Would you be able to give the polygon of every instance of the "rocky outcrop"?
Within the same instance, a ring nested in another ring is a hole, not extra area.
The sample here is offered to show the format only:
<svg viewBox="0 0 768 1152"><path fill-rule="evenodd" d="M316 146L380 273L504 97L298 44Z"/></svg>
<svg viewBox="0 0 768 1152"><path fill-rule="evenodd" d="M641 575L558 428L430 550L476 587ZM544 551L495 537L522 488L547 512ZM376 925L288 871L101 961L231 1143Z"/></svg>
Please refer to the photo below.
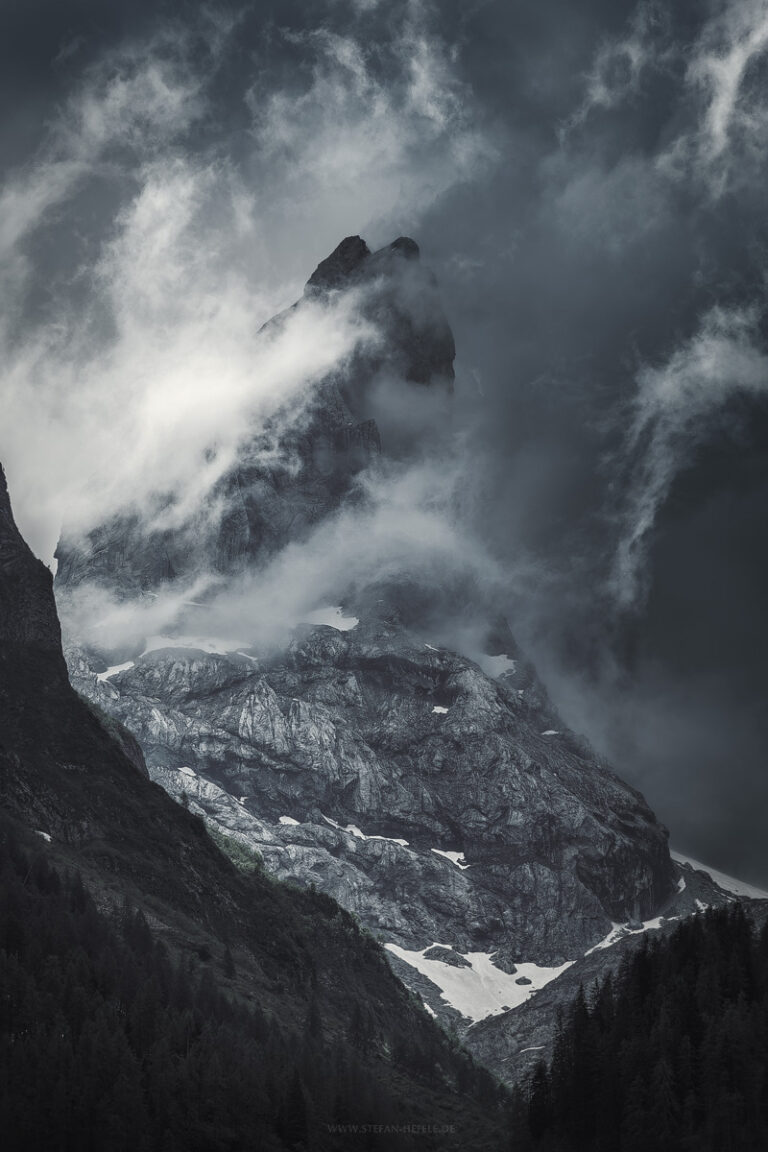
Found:
<svg viewBox="0 0 768 1152"><path fill-rule="evenodd" d="M349 237L312 274L302 299L264 326L261 337L266 341L293 315L342 291L353 294L355 310L381 337L363 344L343 366L314 384L300 406L283 410L242 447L237 463L217 484L204 511L172 530L148 531L141 517L130 511L93 530L85 540L62 537L58 549L57 593L61 597L84 581L105 587L121 598L151 593L171 582L201 573L231 575L258 565L290 541L298 541L354 494L355 477L377 459L382 449L381 430L370 412L387 406L382 396L394 379L433 389L436 399L433 433L438 434L448 416L438 397L447 398L453 387L455 350L452 333L441 307L434 277L421 266L417 244L406 237L373 254L359 237ZM399 431L389 435L388 451L395 454L408 443L398 446Z"/></svg>
<svg viewBox="0 0 768 1152"><path fill-rule="evenodd" d="M614 921L650 917L671 891L673 874L665 834L639 795L603 766L567 730L555 730L537 695L516 687L515 672L494 680L470 661L380 620L342 631L326 626L303 629L285 653L264 659L252 652L212 653L179 648L151 652L105 681L80 650L69 653L75 686L128 726L142 743L153 778L220 827L260 851L271 873L315 886L336 898L380 938L413 953L440 942L458 953L493 954L496 966L511 973L520 961L553 967L574 959L606 935Z"/></svg>
<svg viewBox="0 0 768 1152"><path fill-rule="evenodd" d="M5 474L0 465L0 652L10 649L21 649L26 653L45 654L59 665L60 670L66 675L61 656L61 633L52 592L53 578L48 568L34 557L19 533L13 518Z"/></svg>
<svg viewBox="0 0 768 1152"><path fill-rule="evenodd" d="M41 940L53 974L89 970L90 960L69 928L76 917L86 917L88 938L100 960L93 970L105 975L93 989L102 1051L129 1053L136 1070L139 1058L116 1039L109 1020L120 1011L121 968L113 962L125 940L127 923L141 924L143 957L157 947L159 962L148 990L155 1015L177 994L174 965L195 979L182 1006L194 1005L191 1040L213 1026L209 1006L217 998L258 1011L261 1028L275 1031L296 1061L296 1084L307 1066L305 1038L311 1031L323 1060L308 1069L325 1113L311 1117L313 1147L339 1147L326 1139L353 1062L355 1092L361 1103L361 1122L373 1122L366 1110L381 1100L400 1125L439 1132L440 1148L483 1151L507 1147L505 1124L494 1085L439 1030L391 972L381 950L338 905L321 894L277 884L257 867L241 873L207 835L203 822L144 776L94 713L69 685L60 647L56 649L57 624L50 574L36 561L15 527L3 478L0 488L0 835L18 860L27 857L37 892L68 894L54 932L41 931L39 907L18 898L6 872L4 938ZM51 1036L59 1037L58 1007L64 1030L73 1018L57 1000L64 986L49 978L37 995L33 974L24 969L25 950L11 948L13 980L54 1024ZM156 1099L174 1098L175 1057L159 1042L140 1071ZM113 1100L89 1065L76 1084L107 1117ZM55 1115L60 1084L38 1077L30 1100ZM258 1100L251 1125L264 1146L285 1147L285 1142L264 1125ZM93 905L72 899L74 873L94 898ZM250 1016L243 1032L243 1052L258 1052ZM85 979L76 1013L79 1024L91 1008ZM217 1102L215 1142L231 1120ZM183 1134L204 1147L213 1125ZM4 1042L5 1067L16 1058L14 1044ZM138 950L130 955L139 973L145 972ZM284 1097L269 1081L277 1111Z"/></svg>
<svg viewBox="0 0 768 1152"><path fill-rule="evenodd" d="M354 387L347 391L355 407L364 402L366 387L375 373L386 367L407 381L430 386L441 384L451 389L454 379L455 346L451 329L443 313L434 276L421 265L419 246L410 237L400 237L387 247L371 254L361 237L349 237L317 268L307 283L304 295L311 299L331 290L362 289L361 313L372 320L386 338L377 354L367 353L368 364L356 364Z"/></svg>
<svg viewBox="0 0 768 1152"><path fill-rule="evenodd" d="M708 909L722 907L744 897L721 886L706 872L687 864L676 864L677 881L673 895L663 904L662 914L644 923L617 924L605 938L529 1000L515 1009L489 1017L475 1024L464 1033L463 1042L477 1059L491 1069L503 1081L512 1084L526 1081L538 1062L551 1059L560 1015L568 1011L580 988L590 991L610 973L616 974L630 953L642 946L672 933L683 918L703 913ZM750 916L759 927L768 919L768 899L748 898Z"/></svg>
<svg viewBox="0 0 768 1152"><path fill-rule="evenodd" d="M446 579L441 587L404 570L353 589L344 626L300 626L285 651L270 652L203 641L191 649L180 638L105 656L81 647L76 636L68 648L69 671L79 691L129 728L142 745L152 779L220 829L259 851L269 871L331 895L388 945L393 964L445 1022L461 1025L524 1002L610 932L614 923L651 918L674 890L666 836L639 794L621 782L560 720L493 605L472 605L488 636L479 664L440 645L433 631L440 614L470 603L474 589ZM423 268L416 243L404 237L374 254L359 237L349 237L310 276L303 299L266 326L265 339L301 309L343 297L380 334L311 394L310 417L282 427L279 453L292 462L287 472L265 467L261 440L247 444L220 497L226 512L213 539L201 530L193 541L143 535L138 521L106 526L80 551L63 545L57 585L63 595L85 578L125 598L203 569L233 574L266 558L357 497L355 478L384 452L394 461L435 448L441 437L453 380L454 343L430 273ZM382 396L389 388L397 400L435 398L420 441L388 429ZM431 977L440 972L454 990L453 1001Z"/></svg>

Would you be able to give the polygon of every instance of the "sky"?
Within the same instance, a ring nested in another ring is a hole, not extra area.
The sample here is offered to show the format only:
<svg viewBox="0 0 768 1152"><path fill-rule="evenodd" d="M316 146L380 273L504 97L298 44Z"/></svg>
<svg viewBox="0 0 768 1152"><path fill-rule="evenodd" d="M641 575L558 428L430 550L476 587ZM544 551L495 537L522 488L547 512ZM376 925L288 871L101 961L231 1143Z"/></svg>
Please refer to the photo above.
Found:
<svg viewBox="0 0 768 1152"><path fill-rule="evenodd" d="M450 491L471 490L472 532L432 517L430 562L468 550L506 594L509 619L567 721L648 797L679 849L747 879L768 883L765 661L768 644L766 514L768 507L768 359L765 300L768 255L764 205L768 135L768 1L682 0L674 5L597 0L528 3L337 0L248 4L6 0L0 44L0 448L20 525L39 555L50 561L62 522L88 528L127 503L143 508L162 486L189 508L204 498L249 428L258 428L288 401L299 405L305 384L375 337L350 304L303 314L298 326L266 350L254 339L260 325L299 296L309 274L344 236L359 234L374 248L410 234L437 275L457 345L455 424L462 432L464 474L451 473ZM429 533L402 510L407 500L432 508L441 477L426 466L374 503L381 547L391 549L395 523L405 554Z"/></svg>

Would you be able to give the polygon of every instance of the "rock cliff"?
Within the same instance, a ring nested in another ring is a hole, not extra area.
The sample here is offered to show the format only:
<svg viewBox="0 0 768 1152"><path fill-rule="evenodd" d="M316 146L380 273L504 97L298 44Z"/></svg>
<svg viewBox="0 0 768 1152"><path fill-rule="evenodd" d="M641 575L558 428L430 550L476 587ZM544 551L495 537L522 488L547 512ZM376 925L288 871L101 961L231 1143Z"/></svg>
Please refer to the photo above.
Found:
<svg viewBox="0 0 768 1152"><path fill-rule="evenodd" d="M393 1147L412 1148L408 1125L424 1135L424 1148L506 1148L502 1099L495 1084L448 1040L390 971L380 947L338 905L321 894L275 883L249 856L249 871L240 871L210 838L201 819L174 802L136 766L132 741L117 742L107 722L70 687L61 650L50 573L31 554L13 522L4 475L0 469L0 842L16 867L27 858L15 888L12 867L4 870L2 941L6 976L19 991L19 1004L33 1007L35 1026L13 1037L15 1004L6 1020L0 1064L4 1082L23 1085L22 1112L33 1132L36 1108L46 1123L61 1110L62 1128L82 1113L89 1136L102 1131L100 1111L111 1080L93 1066L93 1052L124 1055L115 1038L128 1016L114 962L127 923L140 927L142 957L156 955L163 976L141 984L146 970L135 953L129 977L134 996L137 977L152 1016L165 1019L167 1006L185 1015L182 1055L161 1044L136 1072L148 1094L173 1109L178 1098L176 1083L187 1077L190 1048L216 1025L213 1007L220 992L250 1020L255 1009L267 1030L292 1058L265 1070L270 1084L251 1117L224 1115L214 1140L206 1128L189 1132L184 1146L229 1147L243 1125L264 1148L297 1147L279 1138L282 1101L292 1080L311 1079L316 1107L306 1122L312 1147L337 1151L349 1135L334 1136L339 1096L353 1084L353 1120L383 1126L383 1115L398 1118ZM67 918L73 875L93 899L76 903L79 931L99 960L91 980L90 954ZM39 1046L53 1049L51 1077L36 1077L27 1042L32 1031ZM170 961L205 989L198 1001L183 998ZM45 890L53 923L47 932L30 893ZM63 1083L71 1086L83 1110L62 1104ZM121 1091L119 1107L129 1113L142 1096ZM30 938L37 947L34 972L23 966ZM65 994L66 976L77 968L77 998ZM10 1132L11 1147L43 1147L35 1139L19 1141ZM304 1039L311 1034L314 1059L308 1072ZM73 1018L83 1045L68 1048ZM245 1050L259 1067L264 1047Z"/></svg>
<svg viewBox="0 0 768 1152"><path fill-rule="evenodd" d="M268 341L297 313L314 306L331 306L339 293L353 294L360 322L386 338L361 342L345 365L308 385L300 405L285 406L242 446L236 464L218 481L206 505L173 530L147 531L142 515L129 511L94 530L84 540L63 536L57 551L57 587L60 593L88 580L122 597L150 594L175 581L202 572L231 575L260 564L291 541L298 541L354 495L355 478L381 453L381 432L372 410L387 420L387 389L393 380L430 389L434 400L432 433L438 435L448 418L445 401L453 389L454 338L441 308L435 280L421 264L416 243L406 237L373 254L359 237L349 237L321 264L307 283L303 298L262 328L262 340ZM402 427L389 437L388 451L409 450L409 437Z"/></svg>
<svg viewBox="0 0 768 1152"><path fill-rule="evenodd" d="M299 626L289 644L277 651L180 635L145 640L122 652L95 651L79 635L67 638L70 675L79 692L124 724L141 743L152 778L196 813L260 852L269 871L331 894L387 945L392 965L440 1017L461 1027L526 1002L622 923L650 921L673 897L676 873L667 849L667 835L638 793L626 785L557 717L539 681L491 604L483 607L493 641L474 660L442 646L432 632L430 606L445 590L424 586L408 572L355 591L344 608L327 608L325 622ZM120 598L146 594L207 564L229 575L258 565L357 496L355 478L384 453L394 461L427 450L406 433L381 428L381 388L414 387L435 400L431 452L449 427L454 347L432 275L421 265L417 245L406 237L373 254L359 237L350 237L319 265L294 308L271 321L267 331L313 301L346 294L381 337L315 388L309 420L283 426L280 455L294 461L289 475L264 467L257 442L247 445L225 485L224 512L215 536L149 537L129 519L105 525L78 547L61 544L57 588L64 599L82 580L102 585Z"/></svg>
<svg viewBox="0 0 768 1152"><path fill-rule="evenodd" d="M312 883L331 894L385 940L416 952L439 940L462 952L495 953L496 963L510 970L521 961L560 965L605 935L613 921L650 917L672 888L666 836L640 797L597 761L570 732L553 729L551 717L516 688L513 674L496 681L470 661L391 625L361 622L345 631L322 625L306 628L284 653L265 658L250 652L215 653L168 647L139 658L128 668L101 680L82 651L69 653L73 684L130 728L142 744L153 777L177 797L184 793L207 816L260 850L270 871Z"/></svg>

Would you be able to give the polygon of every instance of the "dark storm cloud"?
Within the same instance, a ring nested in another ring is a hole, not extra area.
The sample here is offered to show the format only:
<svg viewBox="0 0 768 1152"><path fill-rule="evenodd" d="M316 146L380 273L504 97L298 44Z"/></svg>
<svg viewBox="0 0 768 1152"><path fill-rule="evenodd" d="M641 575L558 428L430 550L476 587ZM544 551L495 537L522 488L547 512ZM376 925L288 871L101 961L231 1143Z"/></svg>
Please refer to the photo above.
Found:
<svg viewBox="0 0 768 1152"><path fill-rule="evenodd" d="M217 320L206 320L212 376L233 360L243 367L230 376L233 417L248 373L247 307L264 312L287 302L316 262L345 234L360 232L374 245L413 231L438 274L458 346L457 421L466 428L473 480L481 483L472 518L509 574L510 614L567 717L649 795L681 848L768 881L762 816L767 798L763 657L768 641L765 605L766 416L764 163L768 118L764 101L768 18L765 2L500 4L343 2L218 5L68 3L11 7L3 76L2 162L21 190L8 221L24 226L23 206L50 214L13 252L33 264L25 309L54 315L67 266L94 269L122 305L124 322L106 368L100 351L76 350L69 378L122 393L138 347L156 347L142 313L151 291L189 286L191 305L170 317L173 355L184 361L211 288L220 296ZM71 126L86 91L117 115ZM41 361L28 342L10 383L20 391ZM171 238L162 229L169 195L190 227ZM258 266L258 276L243 268L241 291L225 273L242 253ZM120 69L136 86L124 108L109 85ZM141 62L158 62L153 89ZM137 127L129 139L120 127L126 114ZM159 354L147 370L167 372ZM30 479L30 501L44 499Z"/></svg>
<svg viewBox="0 0 768 1152"><path fill-rule="evenodd" d="M438 252L452 236L442 274L468 379L482 379L482 399L467 389L467 404L480 410L482 448L493 480L488 487L488 533L507 544L510 564L527 554L537 575L512 613L568 717L641 786L689 849L765 878L766 724L763 661L766 642L765 439L768 374L764 337L765 230L761 207L766 119L762 102L767 11L764 4L632 8L562 14L566 36L529 28L521 77L514 72L519 50L496 26L496 83L487 100L504 113L509 157L483 186L479 211L474 191L459 191L451 214L431 216L423 235ZM489 70L477 58L472 86L487 91ZM469 31L468 40L491 48L491 37Z"/></svg>

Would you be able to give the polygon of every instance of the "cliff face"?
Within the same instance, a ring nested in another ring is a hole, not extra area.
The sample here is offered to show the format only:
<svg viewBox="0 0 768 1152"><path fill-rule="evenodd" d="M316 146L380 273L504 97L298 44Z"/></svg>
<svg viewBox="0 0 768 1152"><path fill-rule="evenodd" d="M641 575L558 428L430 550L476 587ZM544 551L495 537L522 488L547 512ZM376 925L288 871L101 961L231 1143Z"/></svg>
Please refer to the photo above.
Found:
<svg viewBox="0 0 768 1152"><path fill-rule="evenodd" d="M117 749L94 711L77 696L70 685L61 646L60 627L53 594L53 579L49 570L34 557L21 536L14 521L4 473L0 467L0 760L2 764L0 791L4 806L13 812L18 810L31 820L56 829L60 836L74 840L88 821L94 829L99 821L92 804L88 818L83 810L73 818L68 801L80 791L83 778L99 771L103 759L113 763L118 776L125 771L146 773L142 754L133 736L122 730L118 731L126 750ZM62 776L59 766L67 765L71 772ZM111 721L117 733L119 726Z"/></svg>
<svg viewBox="0 0 768 1152"><path fill-rule="evenodd" d="M553 966L573 958L608 931L612 920L649 917L668 891L670 874L665 835L639 796L598 764L570 733L555 730L553 717L515 685L514 674L496 681L471 662L383 622L360 623L345 632L325 625L305 630L283 655L268 658L169 647L138 659L132 666L101 682L81 654L71 660L74 683L137 734L156 780L177 796L184 792L209 816L260 849L271 871L321 886L387 940L412 951L446 940L457 950L497 953L497 963L532 961Z"/></svg>
<svg viewBox="0 0 768 1152"><path fill-rule="evenodd" d="M20 535L13 519L8 489L4 471L0 466L0 652L7 658L12 649L16 653L22 652L29 657L43 655L59 666L67 677L61 657L61 633L52 592L53 577L44 564L33 556Z"/></svg>
<svg viewBox="0 0 768 1152"><path fill-rule="evenodd" d="M380 949L338 905L319 894L279 885L256 868L243 875L213 843L199 818L174 801L136 767L137 748L130 737L113 734L114 722L83 701L69 684L61 650L50 574L31 554L14 524L3 476L0 488L0 838L15 860L22 844L48 897L65 889L50 870L79 874L95 901L90 924L90 942L118 937L128 903L142 914L143 932L163 942L171 957L235 1000L268 1015L264 1026L275 1030L288 1052L301 1053L309 1019L317 1066L310 1071L316 1100L328 1102L328 1113L311 1117L313 1148L339 1148L329 1126L338 1092L349 1088L347 1050L354 1051L356 1107L361 1122L380 1122L365 1107L398 1107L398 1124L430 1125L441 1134L424 1147L488 1149L505 1145L498 1093L490 1081L451 1045L391 972ZM47 940L53 968L84 970L85 956L66 935L63 910ZM102 966L100 979L104 986L92 992L103 1010L101 1041L112 1019L124 1015ZM173 1074L160 1058L143 1070L152 1094L165 1092L173 1105ZM310 1074L289 1064L269 1070L279 1097L298 1076ZM11 901L2 934L27 939L28 925L15 925L26 904ZM56 1083L31 1085L28 1099L47 1112L57 1091ZM101 1078L88 1066L81 1070L79 1090L98 1103ZM41 1016L54 1017L60 985L42 989ZM152 991L159 1016L167 988ZM5 1044L0 1064L13 1059L14 1046ZM94 922L100 914L110 921L100 929ZM31 973L24 989L34 987Z"/></svg>
<svg viewBox="0 0 768 1152"><path fill-rule="evenodd" d="M395 379L430 388L435 396L449 397L453 386L454 339L441 307L434 278L422 267L416 242L405 238L374 254L359 237L349 237L321 264L307 283L303 299L265 325L260 335L267 342L290 318L304 309L330 303L338 293L355 293L360 320L387 334L385 340L362 345L342 368L316 381L300 406L285 409L241 448L236 465L219 481L208 502L219 510L213 523L207 514L193 516L176 530L147 532L137 515L120 516L93 531L85 541L63 538L58 547L57 587L61 593L85 581L97 583L123 597L155 591L162 585L201 572L230 575L261 563L291 541L298 541L354 495L355 476L376 461L381 451L381 431L369 412L372 389L386 390L388 380ZM436 424L447 419L436 404Z"/></svg>
<svg viewBox="0 0 768 1152"><path fill-rule="evenodd" d="M675 889L665 835L640 795L620 781L556 716L543 689L504 625L480 665L436 644L425 608L445 593L406 574L357 591L346 616L332 608L325 624L301 626L286 649L278 652L178 636L105 656L69 637L69 670L79 691L126 725L141 743L153 779L212 822L261 852L270 871L325 891L354 913L388 945L393 965L441 1017L463 1025L526 999L620 923L650 919ZM281 453L295 462L290 474L264 468L257 442L247 446L226 484L225 515L216 536L181 540L142 535L136 521L105 525L79 551L62 546L57 584L63 596L82 579L106 586L118 597L130 597L215 562L228 575L252 567L358 496L354 479L384 452L396 459L427 451L409 436L383 432L374 413L383 388L395 381L434 400L434 420L425 431L433 454L450 420L454 346L433 279L420 263L415 242L402 238L377 254L353 236L317 267L295 309L346 292L382 336L315 390L311 419L282 431ZM439 982L450 969L451 993Z"/></svg>

